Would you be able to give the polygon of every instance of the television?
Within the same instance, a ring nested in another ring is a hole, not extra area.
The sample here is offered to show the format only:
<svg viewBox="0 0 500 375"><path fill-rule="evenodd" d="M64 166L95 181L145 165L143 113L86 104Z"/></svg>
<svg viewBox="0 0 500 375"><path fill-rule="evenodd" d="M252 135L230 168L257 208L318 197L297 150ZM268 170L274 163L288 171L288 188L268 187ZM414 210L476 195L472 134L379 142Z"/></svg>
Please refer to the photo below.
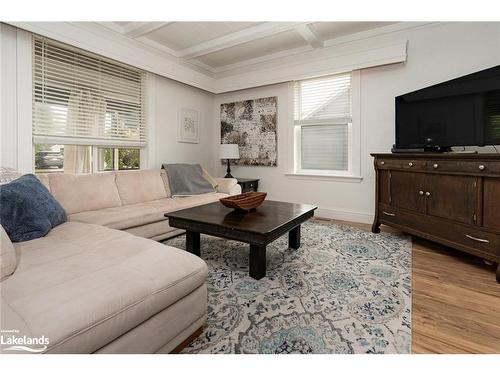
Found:
<svg viewBox="0 0 500 375"><path fill-rule="evenodd" d="M396 118L396 143L393 148L393 152L424 151L432 151L441 152L450 151L452 146L475 146L496 145L500 144L500 65L494 67L399 96L395 98Z"/></svg>

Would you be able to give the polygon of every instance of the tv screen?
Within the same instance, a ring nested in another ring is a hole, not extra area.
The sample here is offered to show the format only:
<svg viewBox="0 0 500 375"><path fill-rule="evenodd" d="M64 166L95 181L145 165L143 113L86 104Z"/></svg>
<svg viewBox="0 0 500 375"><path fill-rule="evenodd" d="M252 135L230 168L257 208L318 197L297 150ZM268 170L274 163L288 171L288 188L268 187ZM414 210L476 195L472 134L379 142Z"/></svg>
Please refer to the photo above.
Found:
<svg viewBox="0 0 500 375"><path fill-rule="evenodd" d="M473 146L496 145L500 144L500 65L495 67L416 91L396 97L396 149L417 149L444 150L452 146Z"/></svg>

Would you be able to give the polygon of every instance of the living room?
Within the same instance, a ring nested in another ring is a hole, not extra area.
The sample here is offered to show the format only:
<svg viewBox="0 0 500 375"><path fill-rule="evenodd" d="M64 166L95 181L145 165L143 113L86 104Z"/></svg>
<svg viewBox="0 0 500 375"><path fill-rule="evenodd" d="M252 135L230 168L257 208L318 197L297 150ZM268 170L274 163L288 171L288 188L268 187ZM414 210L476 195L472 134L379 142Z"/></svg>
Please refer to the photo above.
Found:
<svg viewBox="0 0 500 375"><path fill-rule="evenodd" d="M320 14L288 14L280 19L255 14L243 17L229 11L223 15L160 17L150 14L79 18L63 12L58 19L25 15L20 10L0 19L1 107L0 197L2 201L2 354L42 352L60 354L131 353L237 354L320 353L325 354L500 353L500 188L500 95L500 22L485 14L468 21L466 14L423 21L401 14L326 19Z"/></svg>

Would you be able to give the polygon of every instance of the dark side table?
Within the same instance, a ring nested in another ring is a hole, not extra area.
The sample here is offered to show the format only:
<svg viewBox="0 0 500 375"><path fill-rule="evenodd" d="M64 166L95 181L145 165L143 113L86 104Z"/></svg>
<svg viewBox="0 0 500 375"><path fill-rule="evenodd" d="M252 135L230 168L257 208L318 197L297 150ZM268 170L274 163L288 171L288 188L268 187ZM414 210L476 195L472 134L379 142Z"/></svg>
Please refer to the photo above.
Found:
<svg viewBox="0 0 500 375"><path fill-rule="evenodd" d="M241 187L242 191L242 193L253 191L257 192L258 190L258 184L260 180L261 179L259 179L238 178L237 179L238 183Z"/></svg>

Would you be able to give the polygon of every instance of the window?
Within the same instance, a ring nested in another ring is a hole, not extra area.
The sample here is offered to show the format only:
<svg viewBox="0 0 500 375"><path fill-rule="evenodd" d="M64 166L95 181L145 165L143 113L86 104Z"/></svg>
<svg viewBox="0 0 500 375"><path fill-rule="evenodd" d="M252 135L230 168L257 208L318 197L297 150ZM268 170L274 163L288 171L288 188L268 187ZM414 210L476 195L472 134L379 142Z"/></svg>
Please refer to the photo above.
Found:
<svg viewBox="0 0 500 375"><path fill-rule="evenodd" d="M43 144L37 143L34 147L35 151L34 164L36 173L64 172L75 173L89 173L96 171L131 170L140 168L140 148L105 148L93 146L79 145Z"/></svg>
<svg viewBox="0 0 500 375"><path fill-rule="evenodd" d="M129 148L98 148L98 171L123 170L128 170L139 169L140 165L140 154L139 149Z"/></svg>
<svg viewBox="0 0 500 375"><path fill-rule="evenodd" d="M299 81L294 83L294 120L293 124L294 130L294 172L298 174L337 175L350 175L354 174L353 167L352 139L353 135L352 126L353 122L352 107L352 73L345 73L336 75L314 79Z"/></svg>
<svg viewBox="0 0 500 375"><path fill-rule="evenodd" d="M146 146L145 116L144 112L145 80L145 72L47 39L35 37L33 44L33 127L35 172L62 171L73 173L84 173L103 170L136 169L140 167L140 150Z"/></svg>

